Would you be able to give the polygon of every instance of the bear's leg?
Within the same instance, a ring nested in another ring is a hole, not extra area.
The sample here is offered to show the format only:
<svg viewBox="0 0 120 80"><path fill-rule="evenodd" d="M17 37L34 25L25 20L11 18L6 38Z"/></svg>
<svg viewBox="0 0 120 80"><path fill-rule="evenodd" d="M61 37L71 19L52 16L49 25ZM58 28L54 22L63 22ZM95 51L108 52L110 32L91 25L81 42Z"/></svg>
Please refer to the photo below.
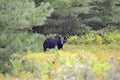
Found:
<svg viewBox="0 0 120 80"><path fill-rule="evenodd" d="M58 50L62 49L63 45L58 45L57 48L58 46Z"/></svg>
<svg viewBox="0 0 120 80"><path fill-rule="evenodd" d="M43 47L44 51L48 50L47 49L47 44L48 43L44 42Z"/></svg>
<svg viewBox="0 0 120 80"><path fill-rule="evenodd" d="M44 53L47 49L46 46L45 48L44 46Z"/></svg>

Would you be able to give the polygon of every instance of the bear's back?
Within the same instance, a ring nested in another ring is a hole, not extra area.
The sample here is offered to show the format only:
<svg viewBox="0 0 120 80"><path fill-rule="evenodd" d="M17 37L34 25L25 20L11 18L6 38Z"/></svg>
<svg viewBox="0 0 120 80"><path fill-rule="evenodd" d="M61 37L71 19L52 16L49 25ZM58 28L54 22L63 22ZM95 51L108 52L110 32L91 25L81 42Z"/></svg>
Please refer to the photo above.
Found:
<svg viewBox="0 0 120 80"><path fill-rule="evenodd" d="M57 45L58 39L54 38L47 38L45 41L45 42L47 45L47 47L52 48L53 48Z"/></svg>

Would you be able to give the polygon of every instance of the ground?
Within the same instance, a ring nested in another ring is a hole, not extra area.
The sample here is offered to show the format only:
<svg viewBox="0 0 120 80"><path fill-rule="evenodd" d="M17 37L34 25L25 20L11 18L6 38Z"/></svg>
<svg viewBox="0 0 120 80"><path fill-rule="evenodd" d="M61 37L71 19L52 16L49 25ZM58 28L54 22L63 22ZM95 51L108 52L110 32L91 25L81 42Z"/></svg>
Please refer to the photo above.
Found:
<svg viewBox="0 0 120 80"><path fill-rule="evenodd" d="M36 80L40 79L47 80L57 80L55 79L64 80L107 80L112 79L110 80L119 79L120 77L120 71L119 73L120 67L120 46L117 44L98 44L100 45L94 44L88 44L90 45L80 44L82 45L65 44L63 50L51 49L46 52L37 52L27 51L29 52L25 55L21 57L21 60L25 61L25 63L24 65L13 60L13 65L17 65L18 64L20 66L14 66L14 68L16 71L14 75L10 77L10 74L9 77L11 78L15 78L10 80L15 80L15 79L19 80L23 79L24 80ZM14 54L13 57L19 56L20 55ZM0 75L1 77L3 76L1 75ZM5 80L7 78L6 76ZM4 76L3 79L4 80ZM22 70L24 71L21 71ZM113 75L114 74L116 75Z"/></svg>

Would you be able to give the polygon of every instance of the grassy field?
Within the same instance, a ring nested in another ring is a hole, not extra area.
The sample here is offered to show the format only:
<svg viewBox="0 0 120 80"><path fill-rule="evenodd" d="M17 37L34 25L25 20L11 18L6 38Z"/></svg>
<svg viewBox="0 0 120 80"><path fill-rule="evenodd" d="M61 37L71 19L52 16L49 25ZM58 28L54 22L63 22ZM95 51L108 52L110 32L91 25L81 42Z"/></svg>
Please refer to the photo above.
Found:
<svg viewBox="0 0 120 80"><path fill-rule="evenodd" d="M98 44L100 45L94 44L85 45L83 44L79 45L65 44L63 50L58 51L57 49L53 49L49 50L46 52L42 52L38 53L29 51L25 55L21 55L16 53L13 55L12 55L10 60L13 66L13 70L12 75L8 74L4 75L1 73L0 75L0 79L3 80L119 80L120 78L120 46L117 44Z"/></svg>

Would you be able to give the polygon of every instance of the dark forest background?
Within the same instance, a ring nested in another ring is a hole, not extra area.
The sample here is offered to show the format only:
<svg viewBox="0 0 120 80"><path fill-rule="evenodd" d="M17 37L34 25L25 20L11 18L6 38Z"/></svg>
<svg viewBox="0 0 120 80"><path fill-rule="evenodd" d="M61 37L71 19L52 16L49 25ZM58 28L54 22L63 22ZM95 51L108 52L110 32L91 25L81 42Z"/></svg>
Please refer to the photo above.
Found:
<svg viewBox="0 0 120 80"><path fill-rule="evenodd" d="M120 1L118 0L85 0L86 1L80 0L59 0L61 1L57 0L35 0L36 6L39 6L41 2L47 2L49 1L51 5L54 10L51 15L51 16L47 18L47 20L45 24L40 26L40 25L35 26L37 27L33 27L33 30L36 32L44 34L48 34L52 33L52 34L56 33L64 35L81 35L90 32L92 30L97 31L95 30L109 29L109 30L114 28L115 29L119 29L120 27L120 8Z"/></svg>

